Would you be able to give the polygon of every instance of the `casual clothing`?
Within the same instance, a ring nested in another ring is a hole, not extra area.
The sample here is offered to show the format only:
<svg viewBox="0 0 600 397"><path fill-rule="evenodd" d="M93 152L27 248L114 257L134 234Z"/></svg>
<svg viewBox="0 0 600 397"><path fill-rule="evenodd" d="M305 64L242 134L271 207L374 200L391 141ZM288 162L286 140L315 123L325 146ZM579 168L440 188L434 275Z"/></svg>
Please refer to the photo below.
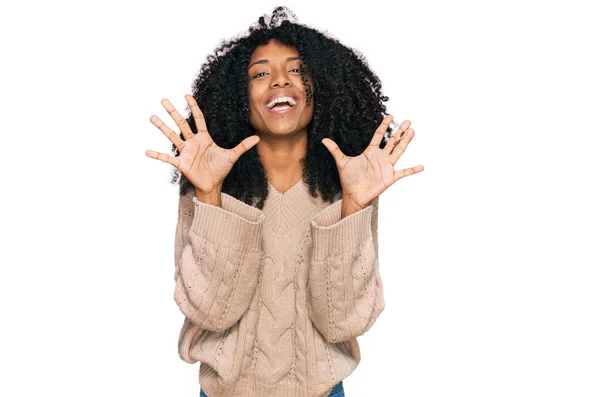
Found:
<svg viewBox="0 0 600 397"><path fill-rule="evenodd" d="M311 196L307 185L301 180L282 194L269 183L269 193L262 210L247 204L225 193L221 193L222 207L201 203L192 192L180 197L175 244L175 300L185 317L179 338L178 351L180 358L187 363L200 362L199 382L208 397L327 397L337 383L351 374L360 362L360 349L356 338L368 331L384 308L384 297L378 266L377 221L378 197L367 207L342 219L340 194L332 204Z"/></svg>

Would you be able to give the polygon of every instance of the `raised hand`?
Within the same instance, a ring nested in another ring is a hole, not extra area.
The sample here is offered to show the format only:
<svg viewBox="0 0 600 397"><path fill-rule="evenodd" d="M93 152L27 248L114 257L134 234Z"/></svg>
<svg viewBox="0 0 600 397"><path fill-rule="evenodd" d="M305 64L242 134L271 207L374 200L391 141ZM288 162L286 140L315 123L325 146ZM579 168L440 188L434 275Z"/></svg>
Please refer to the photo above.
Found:
<svg viewBox="0 0 600 397"><path fill-rule="evenodd" d="M400 127L390 138L383 149L378 148L385 132L393 119L393 115L387 115L375 132L370 144L361 155L353 157L345 156L334 141L325 137L322 142L335 159L338 170L343 191L343 198L357 208L365 208L377 197L398 180L404 177L418 173L425 169L422 165L395 171L394 166L414 136L414 130L408 126L412 123L406 119Z"/></svg>
<svg viewBox="0 0 600 397"><path fill-rule="evenodd" d="M180 154L176 157L150 150L145 151L147 156L172 165L181 171L201 194L207 194L221 190L223 181L241 155L250 149L261 139L256 135L245 138L242 142L232 149L225 149L218 146L211 137L207 129L204 116L192 95L186 94L185 98L191 110L197 129L197 134L193 133L185 118L180 115L168 99L163 99L161 103L179 127L184 139L183 141L177 133L170 129L161 119L154 115L150 116L150 121L163 132L166 137L174 144Z"/></svg>

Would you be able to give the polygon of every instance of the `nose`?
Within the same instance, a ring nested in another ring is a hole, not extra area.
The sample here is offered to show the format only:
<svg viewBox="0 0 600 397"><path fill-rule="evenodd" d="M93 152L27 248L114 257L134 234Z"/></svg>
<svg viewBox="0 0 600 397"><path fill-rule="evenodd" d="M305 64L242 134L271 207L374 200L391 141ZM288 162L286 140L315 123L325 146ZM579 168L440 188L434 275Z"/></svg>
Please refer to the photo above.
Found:
<svg viewBox="0 0 600 397"><path fill-rule="evenodd" d="M280 87L284 86L288 86L292 84L291 83L288 75L284 72L274 72L272 75L271 87L275 87L280 86Z"/></svg>

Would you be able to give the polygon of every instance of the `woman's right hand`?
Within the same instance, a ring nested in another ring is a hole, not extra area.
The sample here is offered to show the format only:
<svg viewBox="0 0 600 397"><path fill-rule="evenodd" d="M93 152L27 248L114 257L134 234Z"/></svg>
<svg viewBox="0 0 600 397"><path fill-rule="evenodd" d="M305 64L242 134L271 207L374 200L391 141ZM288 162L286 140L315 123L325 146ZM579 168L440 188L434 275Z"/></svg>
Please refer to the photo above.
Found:
<svg viewBox="0 0 600 397"><path fill-rule="evenodd" d="M161 103L179 127L185 140L181 138L155 115L150 116L150 120L175 146L180 154L176 157L150 150L145 151L147 156L172 165L181 171L201 194L210 194L216 190L220 192L224 180L242 154L251 149L261 139L256 135L245 138L242 142L232 149L225 149L218 146L211 137L207 129L204 116L192 95L186 94L185 98L191 110L197 129L197 134L193 133L185 118L180 115L168 99L163 99Z"/></svg>

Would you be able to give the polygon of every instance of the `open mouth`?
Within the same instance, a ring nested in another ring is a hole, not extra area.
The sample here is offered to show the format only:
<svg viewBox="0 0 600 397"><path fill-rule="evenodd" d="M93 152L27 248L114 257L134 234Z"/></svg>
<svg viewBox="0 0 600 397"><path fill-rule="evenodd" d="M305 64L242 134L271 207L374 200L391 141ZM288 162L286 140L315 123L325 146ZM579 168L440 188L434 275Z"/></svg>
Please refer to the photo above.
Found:
<svg viewBox="0 0 600 397"><path fill-rule="evenodd" d="M266 104L268 111L274 113L286 113L292 111L296 106L296 99L290 96L282 96L277 98Z"/></svg>
<svg viewBox="0 0 600 397"><path fill-rule="evenodd" d="M268 111L274 113L284 113L291 112L295 107L296 106L284 105L278 105L272 108L268 108Z"/></svg>

